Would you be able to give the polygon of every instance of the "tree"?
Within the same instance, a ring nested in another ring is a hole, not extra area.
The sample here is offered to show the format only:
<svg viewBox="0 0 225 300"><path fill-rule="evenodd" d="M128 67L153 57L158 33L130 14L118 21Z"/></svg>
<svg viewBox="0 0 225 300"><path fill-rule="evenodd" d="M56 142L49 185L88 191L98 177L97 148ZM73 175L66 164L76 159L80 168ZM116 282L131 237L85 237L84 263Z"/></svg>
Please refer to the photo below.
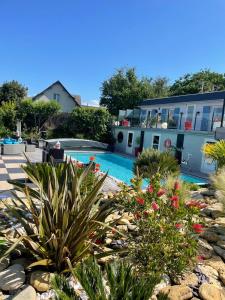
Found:
<svg viewBox="0 0 225 300"><path fill-rule="evenodd" d="M196 73L192 74L187 73L174 82L174 83L170 88L170 94L173 95L178 95L191 94L203 92L207 92L223 90L225 89L225 74L222 74L210 71L211 70L205 69L207 70L202 70Z"/></svg>
<svg viewBox="0 0 225 300"><path fill-rule="evenodd" d="M140 79L137 76L133 67L129 69L120 69L109 79L103 82L101 90L102 94L101 93L100 105L107 107L110 113L117 116L119 110L128 109L132 109L139 105L140 100L143 100L149 98L161 97L167 95L167 78L158 78L154 80L151 78L144 77Z"/></svg>
<svg viewBox="0 0 225 300"><path fill-rule="evenodd" d="M76 137L81 135L85 138L96 140L104 142L108 142L108 139L110 135L111 130L110 129L111 121L111 117L108 111L104 108L79 107L79 108L74 109L68 121L68 132L72 136Z"/></svg>
<svg viewBox="0 0 225 300"><path fill-rule="evenodd" d="M0 103L5 102L13 101L17 103L18 103L27 96L27 94L28 88L24 86L17 81L13 80L13 81L3 83L1 87L0 85Z"/></svg>
<svg viewBox="0 0 225 300"><path fill-rule="evenodd" d="M16 114L16 103L11 101L7 102L4 102L0 107L0 118L3 126L11 131L17 130L16 129L16 119L17 121Z"/></svg>
<svg viewBox="0 0 225 300"><path fill-rule="evenodd" d="M205 144L202 149L204 154L210 158L215 162L217 163L217 168L219 169L223 167L225 167L225 140L220 140L215 143Z"/></svg>
<svg viewBox="0 0 225 300"><path fill-rule="evenodd" d="M49 118L50 117L54 115L60 110L60 106L56 101L52 100L48 102L39 100L37 101L33 101L30 99L25 99L18 104L17 111L17 118L21 120L24 126L29 130L36 129L39 131L44 124Z"/></svg>

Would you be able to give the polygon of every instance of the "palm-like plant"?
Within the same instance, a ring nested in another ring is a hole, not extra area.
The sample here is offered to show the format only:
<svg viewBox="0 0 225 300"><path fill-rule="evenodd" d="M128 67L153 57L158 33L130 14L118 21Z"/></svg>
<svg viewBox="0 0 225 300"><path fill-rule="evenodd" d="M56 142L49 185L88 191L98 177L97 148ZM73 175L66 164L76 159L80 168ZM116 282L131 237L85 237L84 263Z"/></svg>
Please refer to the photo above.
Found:
<svg viewBox="0 0 225 300"><path fill-rule="evenodd" d="M155 285L158 283L158 279L153 277L144 278L134 272L130 264L123 262L119 262L106 265L105 272L101 270L95 259L89 259L77 266L74 271L74 277L78 279L84 290L90 300L148 300L152 296ZM57 296L57 300L62 300L66 299L71 300L77 300L76 296L73 295L74 291L71 292L68 282L66 283L65 277L61 277L57 276L53 280L52 284ZM162 300L168 298L162 295L157 298Z"/></svg>
<svg viewBox="0 0 225 300"><path fill-rule="evenodd" d="M225 140L221 140L215 143L209 143L204 145L202 150L205 155L213 159L217 164L218 169L224 166L225 166Z"/></svg>
<svg viewBox="0 0 225 300"><path fill-rule="evenodd" d="M135 174L137 174L137 170L143 177L144 178L149 178L151 179L156 173L160 173L161 178L165 178L166 177L170 174L177 175L179 172L179 167L176 159L168 152L160 152L157 150L149 148L150 149L146 149L139 155L134 164L133 170Z"/></svg>
<svg viewBox="0 0 225 300"><path fill-rule="evenodd" d="M24 199L15 195L17 201L12 200L14 205L7 205L7 215L9 219L18 224L21 224L24 230L24 234L18 231L19 238L7 252L6 255L21 242L36 258L32 266L37 265L53 266L56 271L60 272L67 269L67 263L68 257L73 267L74 265L87 255L93 252L93 246L94 240L105 233L107 229L104 223L107 216L113 211L113 207L110 201L100 205L100 201L102 196L101 189L107 175L100 178L95 177L92 170L93 166L91 165L83 169L77 167L71 162L66 162L55 166L45 163L33 165L29 163L23 168L35 187L29 186L20 182L12 181L15 190L20 191L26 197Z"/></svg>

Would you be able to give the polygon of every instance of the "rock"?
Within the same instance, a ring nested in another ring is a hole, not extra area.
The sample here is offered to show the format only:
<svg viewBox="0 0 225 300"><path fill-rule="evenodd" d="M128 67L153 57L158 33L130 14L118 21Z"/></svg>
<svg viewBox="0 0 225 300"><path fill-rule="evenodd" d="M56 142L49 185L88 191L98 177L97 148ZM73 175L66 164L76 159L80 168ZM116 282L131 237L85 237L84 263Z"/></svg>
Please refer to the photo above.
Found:
<svg viewBox="0 0 225 300"><path fill-rule="evenodd" d="M203 239L199 239L198 242L198 251L199 255L205 257L203 258L207 259L211 258L214 252L213 248L207 241Z"/></svg>
<svg viewBox="0 0 225 300"><path fill-rule="evenodd" d="M206 300L224 300L225 298L225 294L224 289L219 288L213 285L205 283L204 283L200 286L199 290L199 294L201 298L201 299Z"/></svg>
<svg viewBox="0 0 225 300"><path fill-rule="evenodd" d="M108 245L112 243L112 239L110 238L106 238L105 241L106 245Z"/></svg>
<svg viewBox="0 0 225 300"><path fill-rule="evenodd" d="M12 300L36 300L36 292L34 288L30 285L25 286L21 291L20 291L12 297Z"/></svg>
<svg viewBox="0 0 225 300"><path fill-rule="evenodd" d="M220 217L215 219L215 223L221 225L225 226L225 217Z"/></svg>
<svg viewBox="0 0 225 300"><path fill-rule="evenodd" d="M222 259L220 258L222 257L216 256L211 257L213 258L204 261L204 264L210 266L219 272L219 270L221 270L225 269L225 265Z"/></svg>
<svg viewBox="0 0 225 300"><path fill-rule="evenodd" d="M120 219L119 219L117 223L120 225L130 225L130 221L124 218Z"/></svg>
<svg viewBox="0 0 225 300"><path fill-rule="evenodd" d="M216 231L209 230L205 230L201 235L201 237L209 242L216 242L220 240L220 239L219 235L214 232Z"/></svg>
<svg viewBox="0 0 225 300"><path fill-rule="evenodd" d="M134 219L134 215L131 213L125 212L127 213L123 213L122 218L127 219L129 221L135 220Z"/></svg>
<svg viewBox="0 0 225 300"><path fill-rule="evenodd" d="M49 272L39 271L35 271L31 273L30 282L30 283L36 290L40 292L44 292L48 290L49 290L50 286L51 273Z"/></svg>
<svg viewBox="0 0 225 300"><path fill-rule="evenodd" d="M163 294L167 295L168 299L169 300L187 300L192 298L192 290L188 287L184 285L173 285L175 286L170 286L163 288L160 292Z"/></svg>
<svg viewBox="0 0 225 300"><path fill-rule="evenodd" d="M225 241L223 240L224 241L219 241L217 242L217 246L218 246L223 249L225 249Z"/></svg>
<svg viewBox="0 0 225 300"><path fill-rule="evenodd" d="M17 289L21 287L25 281L25 274L23 266L19 265L20 264L15 264L0 272L0 289L4 291L9 291Z"/></svg>
<svg viewBox="0 0 225 300"><path fill-rule="evenodd" d="M197 286L198 284L198 276L197 278L196 274L192 273L184 273L184 274L176 279L175 280L174 282L177 284L181 285L192 286Z"/></svg>
<svg viewBox="0 0 225 300"><path fill-rule="evenodd" d="M159 284L158 284L154 287L153 296L155 296L155 299L157 300L157 299L156 295L164 288L171 285L171 281L169 276L165 274L163 276L162 274L162 279Z"/></svg>
<svg viewBox="0 0 225 300"><path fill-rule="evenodd" d="M135 225L130 224L129 226L128 224L128 230L131 231L137 231L138 229L139 228Z"/></svg>
<svg viewBox="0 0 225 300"><path fill-rule="evenodd" d="M214 204L209 206L208 207L203 209L202 212L206 215L213 218L214 219L221 217L223 217L225 215L223 207L223 204L218 202Z"/></svg>
<svg viewBox="0 0 225 300"><path fill-rule="evenodd" d="M223 259L225 260L225 250L221 248L218 246L213 246L214 251Z"/></svg>
<svg viewBox="0 0 225 300"><path fill-rule="evenodd" d="M202 194L198 191L195 191L191 192L191 199L200 200L204 200L204 198Z"/></svg>
<svg viewBox="0 0 225 300"><path fill-rule="evenodd" d="M225 286L225 268L223 269L219 269L218 274L219 274L219 278Z"/></svg>
<svg viewBox="0 0 225 300"><path fill-rule="evenodd" d="M221 283L217 280L219 279L219 275L217 271L213 268L211 266L203 265L198 265L198 267L202 273L208 277L209 278L209 282L210 284L214 284L220 287L221 285Z"/></svg>
<svg viewBox="0 0 225 300"><path fill-rule="evenodd" d="M117 228L117 230L123 232L127 232L128 230L128 229L127 225L118 225Z"/></svg>
<svg viewBox="0 0 225 300"><path fill-rule="evenodd" d="M206 191L202 191L201 193L203 196L214 197L215 197L215 191L213 190L204 190Z"/></svg>
<svg viewBox="0 0 225 300"><path fill-rule="evenodd" d="M0 262L0 272L7 268L8 267L10 263L10 259L9 258L5 258L1 260L3 261Z"/></svg>

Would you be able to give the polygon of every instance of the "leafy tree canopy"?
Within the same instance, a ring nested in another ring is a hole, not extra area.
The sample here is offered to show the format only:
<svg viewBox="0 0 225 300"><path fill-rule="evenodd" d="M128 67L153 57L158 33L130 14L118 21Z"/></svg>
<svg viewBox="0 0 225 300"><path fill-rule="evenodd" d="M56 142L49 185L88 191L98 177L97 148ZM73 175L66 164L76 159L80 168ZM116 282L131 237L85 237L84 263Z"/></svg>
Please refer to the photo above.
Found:
<svg viewBox="0 0 225 300"><path fill-rule="evenodd" d="M225 89L225 74L222 74L210 71L211 70L205 69L207 70L202 70L196 73L190 74L188 73L181 77L172 84L169 91L171 95L178 95L191 94L203 92L207 92L223 90Z"/></svg>
<svg viewBox="0 0 225 300"><path fill-rule="evenodd" d="M167 81L166 77L160 77L156 79L144 77L140 79L137 76L134 68L127 69L120 69L109 79L103 82L101 89L102 92L100 101L100 105L107 107L110 113L117 116L119 110L126 109L131 109L137 106L140 100L151 98L161 97L166 96L168 92Z"/></svg>
<svg viewBox="0 0 225 300"><path fill-rule="evenodd" d="M5 102L13 101L17 103L18 103L27 96L27 94L28 88L24 86L17 81L13 80L13 81L3 83L0 87L0 103Z"/></svg>

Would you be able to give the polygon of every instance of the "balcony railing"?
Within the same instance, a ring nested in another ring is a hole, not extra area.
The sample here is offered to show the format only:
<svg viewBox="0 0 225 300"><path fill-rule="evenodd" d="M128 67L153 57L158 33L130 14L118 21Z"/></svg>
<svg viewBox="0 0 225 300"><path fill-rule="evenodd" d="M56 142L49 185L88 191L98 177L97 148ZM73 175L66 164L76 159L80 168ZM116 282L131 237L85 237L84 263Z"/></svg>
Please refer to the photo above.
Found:
<svg viewBox="0 0 225 300"><path fill-rule="evenodd" d="M118 118L113 121L113 125L116 126L132 127L145 128L171 129L191 131L204 131L208 132L215 131L217 127L221 127L221 117L212 117L211 119L202 117L197 114L195 116L192 120L188 120L181 114L173 118L164 118L159 114L152 117L143 118L140 111L138 115L136 110L134 115L131 110L128 115L123 116L119 115ZM225 120L222 126L225 127Z"/></svg>

